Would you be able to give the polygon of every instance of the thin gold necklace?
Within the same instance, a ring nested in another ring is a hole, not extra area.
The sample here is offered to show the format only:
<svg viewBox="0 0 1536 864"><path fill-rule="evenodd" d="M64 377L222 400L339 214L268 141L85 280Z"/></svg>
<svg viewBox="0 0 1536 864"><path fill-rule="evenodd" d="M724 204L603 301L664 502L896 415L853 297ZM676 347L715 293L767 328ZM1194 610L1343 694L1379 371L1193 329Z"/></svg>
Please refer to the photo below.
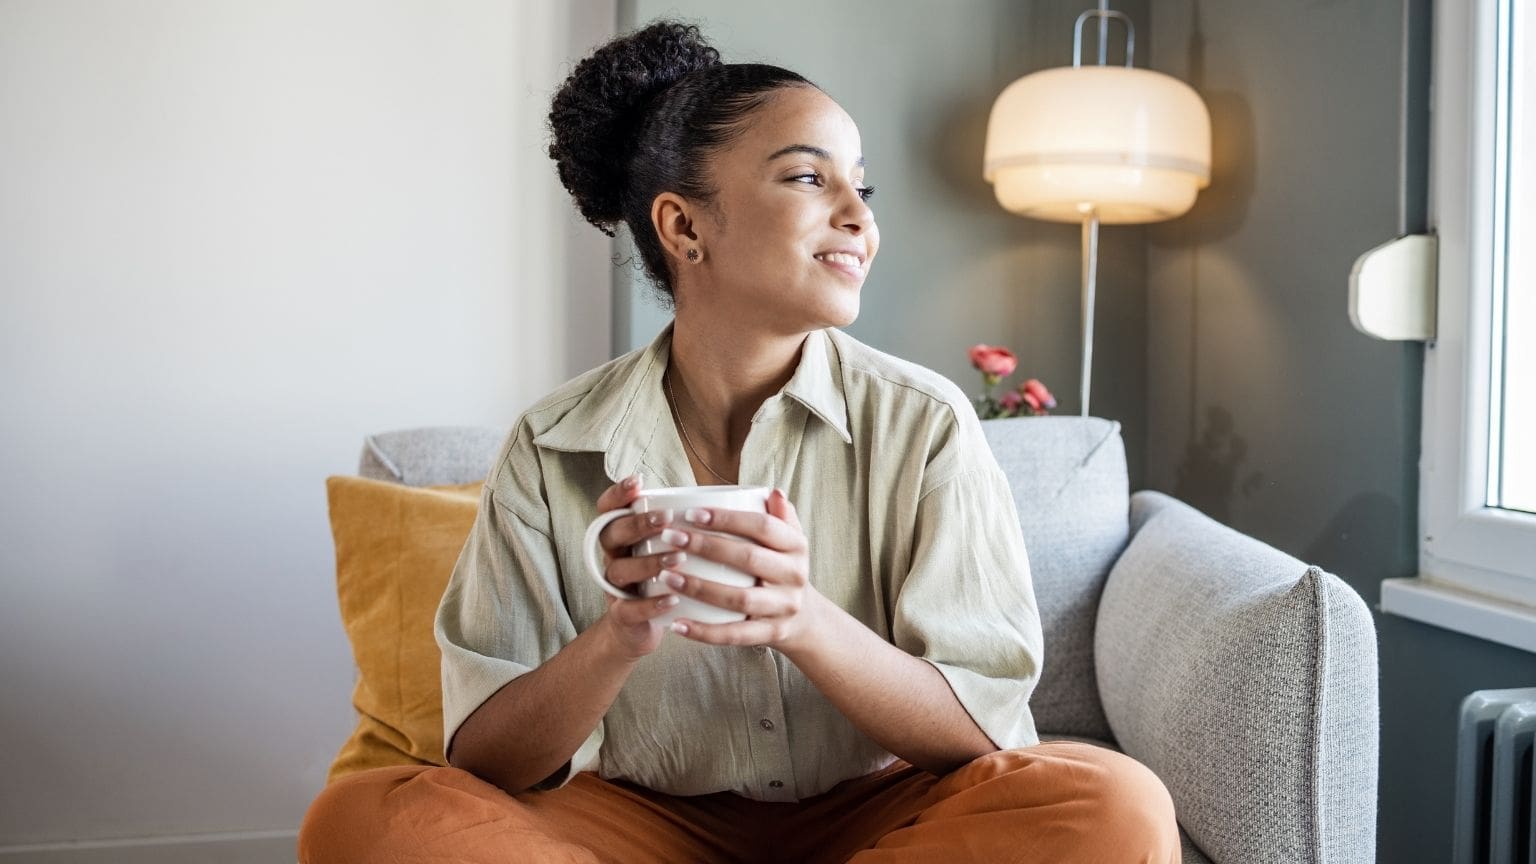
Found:
<svg viewBox="0 0 1536 864"><path fill-rule="evenodd" d="M675 415L685 443L692 454L707 471L726 485L734 485L735 481L729 480L713 469L700 455L692 443L682 419L672 387L671 386L670 366L664 376L664 383Z"/></svg>

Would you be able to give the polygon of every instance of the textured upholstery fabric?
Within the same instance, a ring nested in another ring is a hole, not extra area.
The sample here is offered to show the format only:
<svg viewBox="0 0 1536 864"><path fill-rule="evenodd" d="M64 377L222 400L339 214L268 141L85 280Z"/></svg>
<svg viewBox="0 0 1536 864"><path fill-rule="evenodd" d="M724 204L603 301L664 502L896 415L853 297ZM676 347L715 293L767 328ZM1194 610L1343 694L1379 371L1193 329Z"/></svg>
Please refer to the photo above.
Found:
<svg viewBox="0 0 1536 864"><path fill-rule="evenodd" d="M1374 860L1378 738L1376 641L1372 621L1363 600L1341 580L1211 520L1190 507L1158 493L1141 492L1133 498L1134 537L1112 571L1101 602L1096 629L1098 682L1109 724L1123 750L1155 770L1171 791L1183 826L1198 846L1223 864L1364 862Z"/></svg>
<svg viewBox="0 0 1536 864"><path fill-rule="evenodd" d="M360 462L359 475L366 478L390 481L416 487L484 482L491 463L506 434L504 430L476 427L424 427L394 431L368 436L365 440Z"/></svg>
<svg viewBox="0 0 1536 864"><path fill-rule="evenodd" d="M1094 622L1106 577L1129 538L1129 493L1124 449L1118 422L1083 417L1033 417L985 421L983 426L993 452L1010 481L1029 557L1045 641L1044 670L1030 704L1040 731L1102 739L1111 738L1094 679Z"/></svg>
<svg viewBox="0 0 1536 864"><path fill-rule="evenodd" d="M359 716L358 725L333 762L327 779L364 769L394 765L443 764L442 702L439 652L431 631L436 608L477 512L481 483L420 489L366 478L335 476L326 480L336 557L339 608L359 672L352 699Z"/></svg>

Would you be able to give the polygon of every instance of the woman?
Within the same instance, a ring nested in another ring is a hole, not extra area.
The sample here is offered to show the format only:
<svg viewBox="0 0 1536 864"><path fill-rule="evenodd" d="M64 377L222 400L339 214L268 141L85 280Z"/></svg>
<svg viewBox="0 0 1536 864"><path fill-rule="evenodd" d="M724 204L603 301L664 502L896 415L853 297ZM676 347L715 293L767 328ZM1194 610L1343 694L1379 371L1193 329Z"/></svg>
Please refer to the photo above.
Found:
<svg viewBox="0 0 1536 864"><path fill-rule="evenodd" d="M488 478L480 511L438 612L448 767L379 769L339 779L311 807L300 842L304 863L355 861L1177 861L1180 853L1170 799L1155 775L1126 756L1078 743L1039 743L1027 703L1042 662L1040 627L1012 497L964 394L941 376L866 347L837 329L852 322L879 243L857 126L829 96L793 72L761 64L723 64L694 27L661 21L604 45L578 65L553 100L551 156L582 214L605 233L624 222L675 321L649 346L580 376L534 406L519 421ZM602 533L609 580L622 587L659 576L681 594L748 614L737 624L656 623L676 597L614 600L582 575L580 536L594 515L634 502L645 485L773 485L766 518L714 511L638 514L616 520ZM737 589L688 577L689 556L726 562L758 578L755 587ZM681 551L634 557L628 548L657 535Z"/></svg>

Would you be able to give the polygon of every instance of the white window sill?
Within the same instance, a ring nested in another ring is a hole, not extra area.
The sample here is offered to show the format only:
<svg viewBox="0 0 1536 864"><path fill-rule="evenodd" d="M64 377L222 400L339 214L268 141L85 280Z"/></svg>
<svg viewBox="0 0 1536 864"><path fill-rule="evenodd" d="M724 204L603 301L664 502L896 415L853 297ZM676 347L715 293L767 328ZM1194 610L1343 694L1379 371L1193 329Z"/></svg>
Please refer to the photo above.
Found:
<svg viewBox="0 0 1536 864"><path fill-rule="evenodd" d="M1447 586L1422 577L1385 579L1382 584L1380 611L1416 620L1465 634L1536 653L1536 608L1507 602Z"/></svg>

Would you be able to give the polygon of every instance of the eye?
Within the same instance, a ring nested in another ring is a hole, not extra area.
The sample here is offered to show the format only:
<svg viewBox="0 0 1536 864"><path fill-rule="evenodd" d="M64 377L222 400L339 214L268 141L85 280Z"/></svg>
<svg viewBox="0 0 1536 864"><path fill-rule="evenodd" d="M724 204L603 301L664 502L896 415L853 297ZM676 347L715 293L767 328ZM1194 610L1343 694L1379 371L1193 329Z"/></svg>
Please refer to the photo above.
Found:
<svg viewBox="0 0 1536 864"><path fill-rule="evenodd" d="M792 181L802 181L809 178L811 182L806 185L822 186L824 181L819 173L808 173L789 178ZM864 186L855 188L862 200L867 202L872 198L875 192L875 187L871 186Z"/></svg>

